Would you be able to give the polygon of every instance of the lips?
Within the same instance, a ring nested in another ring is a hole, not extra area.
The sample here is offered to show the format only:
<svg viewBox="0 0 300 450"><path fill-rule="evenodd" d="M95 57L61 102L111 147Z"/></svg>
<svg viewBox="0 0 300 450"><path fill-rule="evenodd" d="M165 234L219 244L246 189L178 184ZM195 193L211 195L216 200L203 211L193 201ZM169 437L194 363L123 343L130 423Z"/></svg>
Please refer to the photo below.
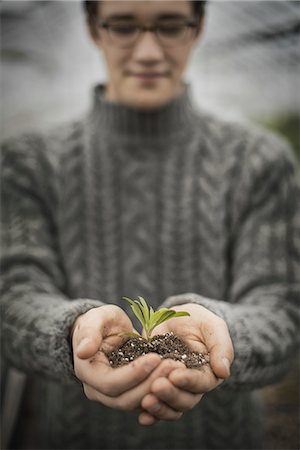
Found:
<svg viewBox="0 0 300 450"><path fill-rule="evenodd" d="M152 72L143 72L141 73L131 73L131 76L138 77L136 78L147 80L153 80L165 77L168 75L166 73Z"/></svg>

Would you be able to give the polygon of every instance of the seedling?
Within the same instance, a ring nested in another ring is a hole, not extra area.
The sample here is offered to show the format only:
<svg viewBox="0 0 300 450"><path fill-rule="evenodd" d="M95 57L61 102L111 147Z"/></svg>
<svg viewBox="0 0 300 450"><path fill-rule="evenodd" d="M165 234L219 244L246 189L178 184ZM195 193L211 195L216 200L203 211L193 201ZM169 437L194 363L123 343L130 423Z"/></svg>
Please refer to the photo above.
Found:
<svg viewBox="0 0 300 450"><path fill-rule="evenodd" d="M127 297L123 297L123 299L129 302L134 313L140 322L146 334L146 340L149 341L152 333L155 328L162 323L172 318L184 316L190 316L189 312L180 311L178 312L174 310L167 308L162 308L156 311L154 311L152 307L148 305L144 298L138 295L139 300L133 300ZM141 335L136 333L125 333L128 335L137 337L141 338Z"/></svg>

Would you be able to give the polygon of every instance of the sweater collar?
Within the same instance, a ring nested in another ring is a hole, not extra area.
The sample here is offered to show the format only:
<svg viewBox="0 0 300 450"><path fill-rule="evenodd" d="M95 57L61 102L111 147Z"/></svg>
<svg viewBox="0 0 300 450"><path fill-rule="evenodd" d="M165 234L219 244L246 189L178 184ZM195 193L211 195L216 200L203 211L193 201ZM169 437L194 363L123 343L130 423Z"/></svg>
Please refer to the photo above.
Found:
<svg viewBox="0 0 300 450"><path fill-rule="evenodd" d="M185 84L185 88L182 94L161 107L148 111L142 110L118 103L111 102L104 97L104 85L97 85L94 90L94 102L92 112L92 119L98 130L110 136L114 136L119 138L138 139L149 140L164 139L184 134L190 130L195 118L195 111L192 105L189 86Z"/></svg>

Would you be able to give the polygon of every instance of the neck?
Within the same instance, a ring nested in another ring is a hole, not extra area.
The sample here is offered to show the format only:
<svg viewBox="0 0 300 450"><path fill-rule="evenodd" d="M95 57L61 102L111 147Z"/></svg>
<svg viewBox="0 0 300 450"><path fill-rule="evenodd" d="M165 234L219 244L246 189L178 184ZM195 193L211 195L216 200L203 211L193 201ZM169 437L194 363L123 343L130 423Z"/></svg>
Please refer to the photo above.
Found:
<svg viewBox="0 0 300 450"><path fill-rule="evenodd" d="M184 82L180 81L173 93L167 98L156 98L151 92L151 98L141 99L139 95L132 96L132 95L127 98L122 96L122 93L118 92L118 89L111 83L109 83L103 87L103 98L109 102L122 105L126 107L132 108L136 109L140 111L153 111L159 109L163 107L174 100L179 97L185 92L186 86Z"/></svg>
<svg viewBox="0 0 300 450"><path fill-rule="evenodd" d="M105 94L105 87L100 85L95 88L94 106L92 112L92 119L95 125L95 131L101 130L101 133L114 138L131 140L136 139L147 140L168 139L179 134L188 133L194 123L196 114L194 110L190 99L188 86L184 85L182 92L167 103L154 109L144 110L128 105L111 101Z"/></svg>

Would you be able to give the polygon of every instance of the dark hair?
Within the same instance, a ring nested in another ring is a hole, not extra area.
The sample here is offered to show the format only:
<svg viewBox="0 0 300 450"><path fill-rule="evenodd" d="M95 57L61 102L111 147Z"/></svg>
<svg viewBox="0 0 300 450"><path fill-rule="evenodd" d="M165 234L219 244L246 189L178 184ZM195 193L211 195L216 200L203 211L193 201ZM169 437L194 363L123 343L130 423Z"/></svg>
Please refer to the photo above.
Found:
<svg viewBox="0 0 300 450"><path fill-rule="evenodd" d="M97 12L97 8L98 4L101 0L95 1L97 0L86 0L88 1L83 1L83 6L86 13L88 19L91 19L96 16ZM192 3L195 16L200 19L205 13L205 8L206 0L191 0Z"/></svg>

